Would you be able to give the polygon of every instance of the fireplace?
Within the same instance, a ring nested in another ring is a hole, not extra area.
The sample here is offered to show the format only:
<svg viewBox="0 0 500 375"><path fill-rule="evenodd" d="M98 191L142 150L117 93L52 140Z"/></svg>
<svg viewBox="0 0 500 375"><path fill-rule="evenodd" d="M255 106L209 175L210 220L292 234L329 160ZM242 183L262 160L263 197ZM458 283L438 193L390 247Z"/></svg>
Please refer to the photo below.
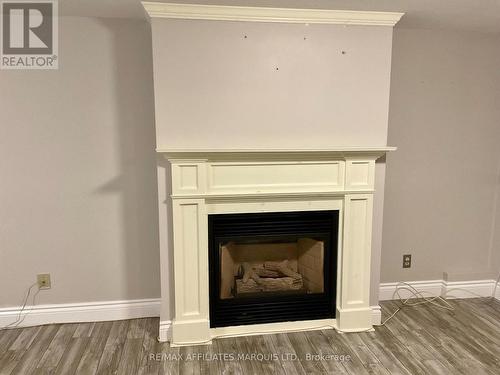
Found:
<svg viewBox="0 0 500 375"><path fill-rule="evenodd" d="M173 322L160 322L160 340L169 340L173 346L211 343L211 338L334 327L344 331L362 331L371 328L381 317L370 305L370 276L373 198L375 182L375 160L394 148L386 147L346 148L327 150L163 150L170 163L171 205L172 246L168 250L173 254Z"/></svg>
<svg viewBox="0 0 500 375"><path fill-rule="evenodd" d="M209 251L210 328L251 324L335 318L336 271L339 210L331 211L310 211L208 215Z"/></svg>

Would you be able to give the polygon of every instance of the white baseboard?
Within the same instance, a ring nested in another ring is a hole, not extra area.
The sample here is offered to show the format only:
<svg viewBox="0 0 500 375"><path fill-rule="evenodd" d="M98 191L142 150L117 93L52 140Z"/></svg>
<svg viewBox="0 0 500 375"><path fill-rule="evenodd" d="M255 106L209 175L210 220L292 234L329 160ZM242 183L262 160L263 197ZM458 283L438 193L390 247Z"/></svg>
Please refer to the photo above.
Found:
<svg viewBox="0 0 500 375"><path fill-rule="evenodd" d="M406 283L410 285L417 290L427 296L440 296L448 298L466 298L491 297L493 293L496 281L494 280L481 280L465 281L451 282L443 280L430 280L428 281L411 281ZM397 288L398 282L380 284L379 295L379 301L399 299L395 293ZM410 292L404 290L400 290L400 294L402 298L406 298L410 296ZM496 292L496 298L500 300L500 285Z"/></svg>
<svg viewBox="0 0 500 375"><path fill-rule="evenodd" d="M55 323L91 322L100 321L107 321L151 317L158 317L160 313L160 299L143 299L139 300L91 302L87 303L39 305L35 306L27 306L20 317L26 316L24 321L18 326L22 327ZM407 282L416 289L429 295L439 295L451 298L472 298L480 296L487 297L492 295L496 280L483 280L452 282L441 280L423 281ZM9 307L0 309L0 328L5 326L17 320L21 307ZM379 301L398 299L395 293L398 283L380 283ZM171 320L160 321L159 341L169 341L171 333ZM372 306L372 321L375 326L381 323L381 314L380 305ZM500 283L498 284L495 297L500 301ZM401 291L402 297L410 296Z"/></svg>
<svg viewBox="0 0 500 375"><path fill-rule="evenodd" d="M159 328L159 335L158 340L161 342L165 342L170 341L171 337L171 335L172 321L168 320L164 321L160 321Z"/></svg>
<svg viewBox="0 0 500 375"><path fill-rule="evenodd" d="M380 325L382 320L381 307L378 305L374 305L376 306L371 306L372 310L372 323L374 326L379 325Z"/></svg>
<svg viewBox="0 0 500 375"><path fill-rule="evenodd" d="M18 326L22 327L55 323L93 322L98 321L104 321L119 320L150 317L158 317L160 314L160 299L143 299L141 300L115 301L91 302L87 303L59 304L27 306L21 314L21 317L25 316L24 321ZM21 307L11 307L7 308L0 308L0 327L3 327L17 320Z"/></svg>

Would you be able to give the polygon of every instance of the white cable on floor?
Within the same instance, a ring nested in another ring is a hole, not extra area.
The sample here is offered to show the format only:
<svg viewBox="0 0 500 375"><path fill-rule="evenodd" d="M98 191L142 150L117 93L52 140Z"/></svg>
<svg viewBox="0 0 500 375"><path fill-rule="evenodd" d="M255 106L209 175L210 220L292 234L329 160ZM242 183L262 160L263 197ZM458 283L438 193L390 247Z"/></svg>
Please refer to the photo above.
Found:
<svg viewBox="0 0 500 375"><path fill-rule="evenodd" d="M496 282L494 286L494 289L491 297L494 298L496 298L496 292L498 285L500 282L500 272L496 280Z"/></svg>
<svg viewBox="0 0 500 375"><path fill-rule="evenodd" d="M411 285L405 282L400 282L396 285L396 289L394 293L398 298L397 300L401 301L401 306L397 309L387 318L380 324L374 327L381 327L386 325L400 310L406 306L414 306L426 304L431 304L439 308L450 310L454 310L453 306L449 303L441 296L433 296L429 297L424 295L425 292L419 291ZM401 296L400 291L406 291L410 292L410 296L408 298L404 298ZM362 331L358 331L355 333L359 333L373 331L373 329L369 329ZM409 302L413 299L421 299L416 302ZM351 333L349 332L343 331L336 329L339 331L345 333Z"/></svg>
<svg viewBox="0 0 500 375"><path fill-rule="evenodd" d="M31 307L31 309L21 317L25 309L28 300L32 290L34 286L37 286L37 283L33 283L29 288L20 311L19 312L16 320L13 322L3 327L0 327L0 331L2 330L13 329L17 328L25 319L27 315L31 312L34 306L36 297L40 291L39 287L38 289L33 296Z"/></svg>
<svg viewBox="0 0 500 375"><path fill-rule="evenodd" d="M462 288L455 288L448 290L444 296L436 296L428 297L424 296L424 292L421 292L406 282L399 282L396 287L395 293L402 305L381 324L376 326L379 327L383 326L389 321L405 306L414 306L426 304L431 304L439 308L453 311L454 309L452 305L446 301L445 297L451 297L449 293L456 290L459 290L481 298L492 298L490 297L486 297ZM400 294L403 289L410 292L410 297L403 299ZM495 284L492 297L494 298L496 294L496 290L497 286L500 281L500 275L499 275ZM409 301L418 298L422 300L412 303L409 302Z"/></svg>

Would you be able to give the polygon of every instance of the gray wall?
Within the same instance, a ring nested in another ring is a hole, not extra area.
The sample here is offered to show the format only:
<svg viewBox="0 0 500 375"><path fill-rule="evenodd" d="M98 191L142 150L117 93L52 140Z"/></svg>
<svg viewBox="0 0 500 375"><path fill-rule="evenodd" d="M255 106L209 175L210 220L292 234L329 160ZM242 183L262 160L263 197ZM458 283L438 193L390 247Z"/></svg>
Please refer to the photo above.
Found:
<svg viewBox="0 0 500 375"><path fill-rule="evenodd" d="M51 272L54 288L39 294L38 303L59 303L158 297L160 293L156 183L156 167L150 26L140 21L80 18L63 18L61 22L60 45L61 58L59 71L0 71L0 283L7 286L0 289L0 306L19 305L26 290L39 272ZM491 277L500 269L500 203L496 207L496 232L492 231L494 189L499 189L499 64L498 39L483 35L449 33L438 31L395 29L389 143L400 149L388 156L381 281L441 279L443 270L463 279ZM340 140L330 138L327 132L337 126L334 122L324 126L314 125L315 132L295 121L293 135L278 133L286 137L289 146L340 145ZM383 194L378 194L376 199L373 270L374 295L376 288L380 258ZM408 248L415 256L412 270L401 271L401 256ZM377 189L383 188L384 164L378 164ZM294 144L292 137L310 139L313 144ZM160 182L165 184L165 163L160 165ZM214 140L212 134L203 133L196 141ZM382 129L383 114L378 112L376 129ZM237 138L239 146L253 130L243 129L245 137ZM181 128L172 140L183 141ZM270 146L262 136L257 145ZM311 112L317 104L306 102ZM377 144L383 144L383 137L376 137ZM160 211L166 215L165 205L160 204ZM161 281L168 287L168 277ZM168 232L162 240L168 242Z"/></svg>
<svg viewBox="0 0 500 375"><path fill-rule="evenodd" d="M500 251L499 231L497 226L496 244L492 224L495 212L494 201L495 191L498 187L500 152L500 37L480 34L423 30L411 30L399 29L394 36L389 131L388 143L399 147L398 151L387 157L387 167L381 276L383 282L406 280L423 280L442 279L444 272L448 272L451 280L491 279L494 273L492 260ZM404 271L401 267L403 253L413 253L413 267Z"/></svg>
<svg viewBox="0 0 500 375"><path fill-rule="evenodd" d="M38 294L38 303L63 303L89 301L139 299L159 296L160 288L158 241L156 165L154 125L154 113L150 31L148 23L142 21L80 18L62 18L60 25L60 69L55 71L0 71L0 286L0 306L14 306L20 304L28 286L36 281L36 273L49 272L52 276L52 289Z"/></svg>

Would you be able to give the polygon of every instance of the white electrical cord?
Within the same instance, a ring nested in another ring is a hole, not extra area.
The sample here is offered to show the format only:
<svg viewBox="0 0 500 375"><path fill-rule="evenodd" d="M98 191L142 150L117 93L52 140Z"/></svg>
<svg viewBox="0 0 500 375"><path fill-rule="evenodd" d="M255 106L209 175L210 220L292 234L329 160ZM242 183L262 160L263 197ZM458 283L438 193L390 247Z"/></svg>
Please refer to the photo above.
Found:
<svg viewBox="0 0 500 375"><path fill-rule="evenodd" d="M404 306L415 306L425 304L431 304L439 308L452 311L454 309L452 305L446 301L444 297L438 296L426 297L423 292L419 291L409 284L404 282L399 282L396 287L395 294L402 305L379 325L374 326L379 327L385 326ZM324 329L334 329L339 332L344 333L357 333L370 332L374 331L373 328L354 332L341 330L332 325L324 325L324 326L295 330L292 332L297 332ZM252 332L252 335L259 335L268 334L283 333L282 329L274 331ZM409 291L411 295L407 298L403 298L399 292L404 290ZM234 337L234 334L227 334L225 335L218 335L214 338ZM204 344L209 343L212 339L197 343L198 344ZM422 300L415 302L410 302L410 300L417 298ZM458 287L452 290L460 290Z"/></svg>
<svg viewBox="0 0 500 375"><path fill-rule="evenodd" d="M448 290L444 296L437 296L427 297L421 292L409 284L404 282L399 282L396 287L395 295L396 295L401 303L401 306L395 311L379 325L376 327L382 327L396 315L400 310L406 306L414 306L426 304L431 304L439 308L452 311L454 310L453 306L445 300L446 297L452 297L449 293L453 291L459 290L481 298L492 298L490 297L485 297L476 293L460 288L455 288ZM401 297L400 292L402 290L410 291L410 296L405 299ZM497 286L500 281L500 275L499 275L496 282L492 297L494 298L496 294L496 290ZM422 299L420 301L411 303L409 301L416 298Z"/></svg>
<svg viewBox="0 0 500 375"><path fill-rule="evenodd" d="M406 306L414 306L426 304L431 304L439 308L452 311L454 309L452 305L446 301L444 297L438 296L433 296L429 297L424 295L425 292L419 291L411 285L405 282L400 282L396 285L396 289L394 293L398 298L397 300L401 301L401 306L399 307L388 317L380 324L374 327L381 327L386 325L400 310ZM410 296L406 298L403 298L400 293L400 291L406 291L410 292ZM361 331L357 331L354 333L360 333L373 331L373 329L369 329ZM421 299L416 302L409 302L413 299L417 299ZM343 333L350 333L338 329L336 330Z"/></svg>
<svg viewBox="0 0 500 375"><path fill-rule="evenodd" d="M32 300L31 309L28 311L23 315L25 308L33 287L37 286L37 283L33 283L29 288L20 311L19 312L16 320L13 322L3 327L0 327L0 331L2 330L13 329L17 328L25 319L27 315L31 312L35 304L35 301L36 297L40 291L39 287L36 292L34 294Z"/></svg>
<svg viewBox="0 0 500 375"><path fill-rule="evenodd" d="M494 298L496 297L496 292L498 285L500 282L500 274L499 274L496 280L494 287L493 292L491 297Z"/></svg>

